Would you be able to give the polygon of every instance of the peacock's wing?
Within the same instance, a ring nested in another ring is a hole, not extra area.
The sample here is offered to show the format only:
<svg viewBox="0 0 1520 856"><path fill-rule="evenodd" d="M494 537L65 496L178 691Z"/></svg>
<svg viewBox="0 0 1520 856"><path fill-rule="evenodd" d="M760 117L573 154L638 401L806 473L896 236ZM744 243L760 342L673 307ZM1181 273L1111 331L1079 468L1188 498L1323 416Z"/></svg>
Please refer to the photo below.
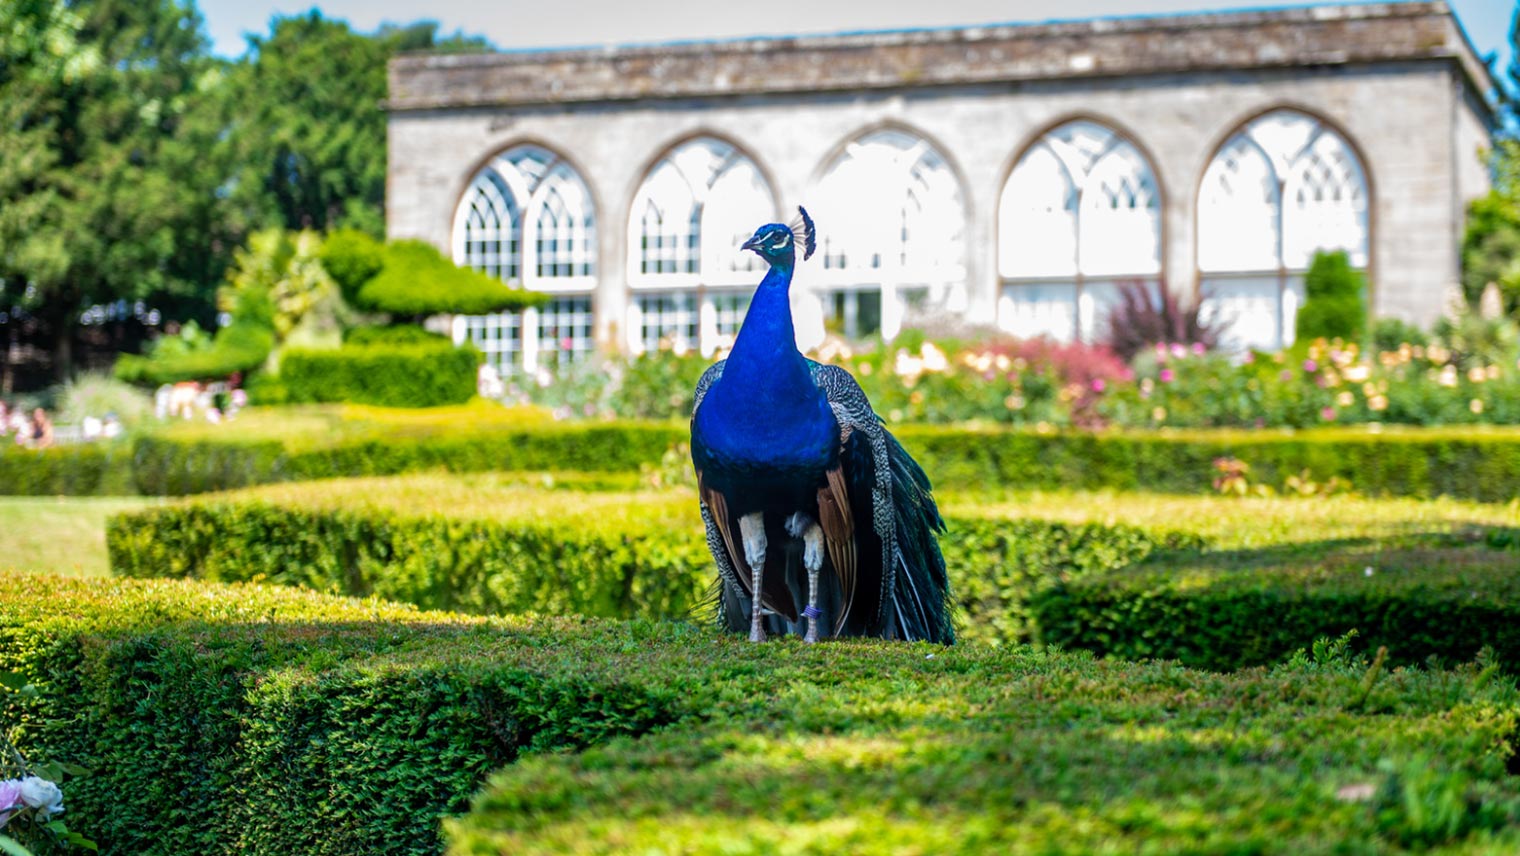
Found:
<svg viewBox="0 0 1520 856"><path fill-rule="evenodd" d="M840 427L841 443L840 465L819 495L820 515L830 558L841 584L843 605L836 623L836 634L880 636L951 643L954 636L949 617L947 575L935 534L945 529L925 473L883 425L856 381L844 368L812 363L814 378L830 402ZM843 495L844 520L831 520L829 505Z"/></svg>
<svg viewBox="0 0 1520 856"><path fill-rule="evenodd" d="M705 529L707 543L717 565L723 582L734 589L747 592L748 586L741 575L736 570L736 564L743 553L735 549L731 522L727 512L726 501L720 493L710 490L703 483L701 469L696 469L696 475L698 480L700 510ZM722 375L727 360L719 360L707 369L699 379L695 390L693 420L709 389ZM696 446L698 439L693 432L692 443L694 460L698 452Z"/></svg>

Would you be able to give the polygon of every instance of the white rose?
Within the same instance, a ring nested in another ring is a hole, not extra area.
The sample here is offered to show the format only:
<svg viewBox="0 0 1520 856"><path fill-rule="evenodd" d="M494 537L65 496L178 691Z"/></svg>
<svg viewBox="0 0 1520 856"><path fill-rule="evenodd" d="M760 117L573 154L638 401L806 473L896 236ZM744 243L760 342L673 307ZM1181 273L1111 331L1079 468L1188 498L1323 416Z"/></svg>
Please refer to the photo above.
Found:
<svg viewBox="0 0 1520 856"><path fill-rule="evenodd" d="M63 812L62 793L55 783L33 776L21 780L20 798L24 804L37 810L41 816L45 817Z"/></svg>

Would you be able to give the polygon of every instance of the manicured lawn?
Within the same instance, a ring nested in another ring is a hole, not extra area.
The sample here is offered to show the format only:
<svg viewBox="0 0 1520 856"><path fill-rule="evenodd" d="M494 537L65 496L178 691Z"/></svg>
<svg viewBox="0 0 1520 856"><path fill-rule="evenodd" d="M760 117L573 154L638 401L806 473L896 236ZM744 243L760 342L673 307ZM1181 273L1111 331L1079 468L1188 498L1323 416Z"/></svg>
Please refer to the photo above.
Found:
<svg viewBox="0 0 1520 856"><path fill-rule="evenodd" d="M0 570L17 570L47 572L67 576L103 576L109 573L105 539L106 519L113 514L141 509L157 503L156 499L132 497L77 498L73 497L0 497Z"/></svg>

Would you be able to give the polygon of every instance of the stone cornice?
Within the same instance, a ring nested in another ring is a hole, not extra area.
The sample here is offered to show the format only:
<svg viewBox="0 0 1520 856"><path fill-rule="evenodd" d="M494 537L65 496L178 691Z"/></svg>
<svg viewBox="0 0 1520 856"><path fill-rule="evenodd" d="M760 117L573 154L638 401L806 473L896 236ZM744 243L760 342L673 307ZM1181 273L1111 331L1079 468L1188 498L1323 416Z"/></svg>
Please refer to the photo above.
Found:
<svg viewBox="0 0 1520 856"><path fill-rule="evenodd" d="M1484 104L1495 85L1444 1L1331 6L1054 23L669 44L663 45L461 55L412 54L391 60L389 108L394 111L891 89L1147 75L1186 72L1359 65L1414 61L1453 61Z"/></svg>

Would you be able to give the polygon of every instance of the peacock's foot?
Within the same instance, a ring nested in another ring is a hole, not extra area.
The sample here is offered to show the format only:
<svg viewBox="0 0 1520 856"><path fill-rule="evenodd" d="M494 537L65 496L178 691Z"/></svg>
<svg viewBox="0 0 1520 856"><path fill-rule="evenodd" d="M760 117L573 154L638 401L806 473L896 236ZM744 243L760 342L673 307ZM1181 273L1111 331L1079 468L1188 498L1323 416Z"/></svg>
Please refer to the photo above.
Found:
<svg viewBox="0 0 1520 856"><path fill-rule="evenodd" d="M768 637L763 627L758 624L754 624L751 629L749 641L753 643L761 643L766 642Z"/></svg>
<svg viewBox="0 0 1520 856"><path fill-rule="evenodd" d="M815 605L810 604L803 612L804 616L807 618L808 628L803 641L808 644L815 644L818 640L818 619L821 614Z"/></svg>

